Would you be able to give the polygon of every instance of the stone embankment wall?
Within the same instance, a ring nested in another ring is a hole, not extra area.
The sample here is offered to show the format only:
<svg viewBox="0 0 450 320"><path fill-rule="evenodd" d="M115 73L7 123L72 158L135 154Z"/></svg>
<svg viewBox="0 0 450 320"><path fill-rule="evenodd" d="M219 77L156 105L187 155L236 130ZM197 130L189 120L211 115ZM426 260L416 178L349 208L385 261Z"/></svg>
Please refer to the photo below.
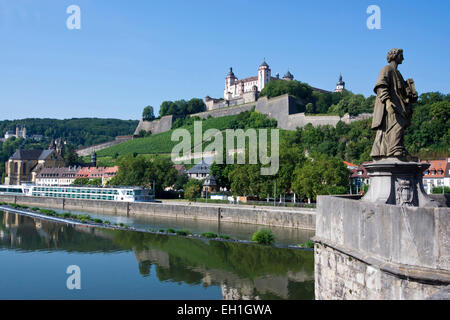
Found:
<svg viewBox="0 0 450 320"><path fill-rule="evenodd" d="M138 135L139 134L141 130L155 134L164 132L168 131L172 128L172 124L176 119L177 118L172 115L168 115L170 116L166 116L159 118L161 119L150 121L145 121L141 119L134 133L134 135Z"/></svg>
<svg viewBox="0 0 450 320"><path fill-rule="evenodd" d="M216 109L199 113L189 115L192 117L197 116L203 119L205 119L209 117L216 118L225 116L236 115L246 111L252 110L250 109L255 106L255 102L251 102L253 103L242 104L242 105L223 108Z"/></svg>
<svg viewBox="0 0 450 320"><path fill-rule="evenodd" d="M428 208L406 207L376 204L360 201L328 196L319 196L318 200L315 243L315 294L317 299L425 299L450 284L450 208Z"/></svg>
<svg viewBox="0 0 450 320"><path fill-rule="evenodd" d="M76 152L80 157L85 156L87 156L95 152L102 150L129 140L133 139L133 136L124 136L120 137L116 137L116 139L115 140L99 144L84 148L77 150Z"/></svg>
<svg viewBox="0 0 450 320"><path fill-rule="evenodd" d="M54 208L66 210L91 211L108 214L112 214L128 216L135 216L142 215L193 219L226 222L243 223L314 230L315 228L315 209L301 208L303 209L285 208L256 207L240 205L197 204L183 203L150 203L136 202L132 203L108 201L65 199L21 196L8 196L0 195L0 201L15 203L31 206Z"/></svg>

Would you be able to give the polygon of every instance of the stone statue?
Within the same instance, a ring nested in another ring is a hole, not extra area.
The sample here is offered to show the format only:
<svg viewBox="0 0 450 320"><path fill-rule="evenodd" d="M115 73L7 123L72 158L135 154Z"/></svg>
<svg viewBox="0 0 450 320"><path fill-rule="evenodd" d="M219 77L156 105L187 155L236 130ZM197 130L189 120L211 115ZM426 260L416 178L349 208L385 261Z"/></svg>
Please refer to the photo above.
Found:
<svg viewBox="0 0 450 320"><path fill-rule="evenodd" d="M423 207L437 207L441 205L427 196L423 186L423 173L430 165L426 163L422 163L407 154L404 144L404 138L405 130L410 124L413 111L411 105L416 102L418 97L412 78L405 81L397 68L404 60L402 49L391 49L388 54L387 59L389 63L381 71L374 89L376 96L372 126L377 131L371 154L374 160L373 162L364 164L370 178L370 188L361 200L374 203L396 205L402 207L408 206Z"/></svg>
<svg viewBox="0 0 450 320"><path fill-rule="evenodd" d="M375 160L382 158L394 157L405 158L408 154L404 146L404 138L405 130L410 124L412 113L411 105L417 101L418 96L412 79L404 80L401 74L398 70L398 65L403 63L404 58L402 49L393 49L388 52L387 60L389 64L382 68L374 89L376 96L372 126L372 130L377 130L376 137L372 148L371 155Z"/></svg>

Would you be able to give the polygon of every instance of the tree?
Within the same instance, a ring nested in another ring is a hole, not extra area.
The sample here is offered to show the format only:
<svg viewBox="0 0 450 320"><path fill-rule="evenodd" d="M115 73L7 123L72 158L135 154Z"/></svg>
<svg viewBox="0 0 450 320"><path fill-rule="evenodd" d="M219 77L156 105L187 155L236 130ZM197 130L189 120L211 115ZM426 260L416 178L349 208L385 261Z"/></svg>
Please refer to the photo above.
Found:
<svg viewBox="0 0 450 320"><path fill-rule="evenodd" d="M331 93L313 92L313 96L315 101L315 111L318 113L327 113L330 106L333 104L332 95Z"/></svg>
<svg viewBox="0 0 450 320"><path fill-rule="evenodd" d="M147 121L151 121L155 119L154 110L152 106L148 105L143 109L143 113L142 116L143 120Z"/></svg>
<svg viewBox="0 0 450 320"><path fill-rule="evenodd" d="M180 173L182 174L178 174L175 181L174 188L175 190L179 190L183 188L184 185L188 182L189 178L187 174L185 173Z"/></svg>
<svg viewBox="0 0 450 320"><path fill-rule="evenodd" d="M185 184L183 188L184 190L184 197L185 199L194 200L200 197L201 196L202 182L198 180L192 178Z"/></svg>
<svg viewBox="0 0 450 320"><path fill-rule="evenodd" d="M230 189L230 182L228 176L231 166L224 164L226 163L220 164L215 163L217 162L213 162L210 167L210 173L216 178L218 186L225 188Z"/></svg>
<svg viewBox="0 0 450 320"><path fill-rule="evenodd" d="M149 165L147 169L146 174L149 180L156 182L156 192L159 193L166 188L172 186L176 181L178 172L174 167L172 161L165 157L157 156L150 160Z"/></svg>
<svg viewBox="0 0 450 320"><path fill-rule="evenodd" d="M146 186L150 182L147 173L149 166L151 165L150 162L141 155L135 157L129 154L118 158L118 165L119 169L117 175L112 179L110 183L111 185L126 186Z"/></svg>
<svg viewBox="0 0 450 320"><path fill-rule="evenodd" d="M303 83L295 80L291 81L279 80L270 80L261 92L259 96L266 96L269 98L271 98L285 94L288 94L300 99L303 99L308 101L312 101L312 89L307 83Z"/></svg>
<svg viewBox="0 0 450 320"><path fill-rule="evenodd" d="M72 183L72 185L87 185L89 183L89 179L87 178L79 178L75 179Z"/></svg>
<svg viewBox="0 0 450 320"><path fill-rule="evenodd" d="M304 198L308 198L308 202L315 200L317 195L332 194L346 194L349 183L349 171L340 159L321 154L314 154L313 159L309 159L302 165L297 166L294 172L293 188L295 192Z"/></svg>
<svg viewBox="0 0 450 320"><path fill-rule="evenodd" d="M94 186L101 186L102 184L102 178L93 178L95 179L90 179L87 184L87 185Z"/></svg>
<svg viewBox="0 0 450 320"><path fill-rule="evenodd" d="M192 98L191 100L187 101L183 99L175 101L176 102L170 101L165 101L161 104L160 109L160 116L175 115L180 117L184 117L189 114L197 113L205 111L206 107L202 99Z"/></svg>
<svg viewBox="0 0 450 320"><path fill-rule="evenodd" d="M308 103L306 106L306 113L314 113L314 105L312 103Z"/></svg>
<svg viewBox="0 0 450 320"><path fill-rule="evenodd" d="M151 159L147 159L142 155L138 155L135 157L131 154L119 157L118 163L119 169L117 175L111 180L110 185L123 186L130 186L153 187L155 184L155 191L157 194L162 192L167 187L171 186L175 183L177 172L172 163L169 159L158 156Z"/></svg>
<svg viewBox="0 0 450 320"><path fill-rule="evenodd" d="M201 99L196 98L192 98L187 104L187 114L190 114L197 113L205 111L206 106L203 100Z"/></svg>
<svg viewBox="0 0 450 320"><path fill-rule="evenodd" d="M69 146L69 150L66 154L65 161L67 166L75 166L79 165L83 163L82 159L79 157L73 145L71 145Z"/></svg>

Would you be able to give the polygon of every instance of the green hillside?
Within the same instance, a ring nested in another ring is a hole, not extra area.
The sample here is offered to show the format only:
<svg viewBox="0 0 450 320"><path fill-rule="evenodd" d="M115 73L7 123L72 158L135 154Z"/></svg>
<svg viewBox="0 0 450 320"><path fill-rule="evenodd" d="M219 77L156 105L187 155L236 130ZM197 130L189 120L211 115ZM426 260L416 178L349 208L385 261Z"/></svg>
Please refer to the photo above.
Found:
<svg viewBox="0 0 450 320"><path fill-rule="evenodd" d="M53 138L61 138L76 148L80 148L113 140L116 136L127 135L131 135L140 121L134 120L106 119L100 118L82 118L62 119L50 119L28 118L19 120L6 120L0 121L0 134L2 138L6 131L15 131L16 126L26 126L28 135L40 135L44 136L44 141L49 142Z"/></svg>
<svg viewBox="0 0 450 320"><path fill-rule="evenodd" d="M300 149L324 154L357 164L371 160L370 153L376 131L371 130L371 119L362 121L358 121L347 124L340 122L336 127L328 126L315 127L308 125L295 131L280 130L280 143L286 142L290 146L298 145ZM410 127L406 130L405 139L405 146L410 153L423 159L434 159L447 157L450 143L449 119L450 101L450 94L444 95L437 92L429 92L421 95L418 102L413 106L414 112ZM116 158L121 155L134 153L146 155L160 154L169 157L173 147L179 142L172 142L171 137L173 130L164 133L152 135L148 137L135 139L98 152L99 165L114 165ZM211 128L222 130L229 128L250 128L275 127L265 115L249 111L238 115L206 119L202 123L204 131ZM193 124L182 126L193 134Z"/></svg>
<svg viewBox="0 0 450 320"><path fill-rule="evenodd" d="M102 150L97 152L97 158L100 165L111 165L115 162L114 160L119 156L136 153L145 155L164 154L170 154L173 148L179 142L175 141L171 141L172 132L177 129L172 129L168 131L142 138L137 138ZM206 119L202 121L202 126L203 132L209 129L216 128L214 129L223 130L232 127L238 117L237 115ZM194 125L188 125L180 127L189 131L193 140L194 129Z"/></svg>

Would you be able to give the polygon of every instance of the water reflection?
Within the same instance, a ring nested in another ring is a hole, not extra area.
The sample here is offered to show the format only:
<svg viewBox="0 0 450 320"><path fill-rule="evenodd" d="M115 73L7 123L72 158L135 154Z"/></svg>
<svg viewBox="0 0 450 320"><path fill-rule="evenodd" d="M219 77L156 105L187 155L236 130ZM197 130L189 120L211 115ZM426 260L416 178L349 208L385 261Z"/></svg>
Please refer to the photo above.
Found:
<svg viewBox="0 0 450 320"><path fill-rule="evenodd" d="M123 223L138 229L153 229L158 230L161 228L187 229L196 234L200 234L204 232L211 232L228 235L235 239L244 240L250 240L254 232L265 226L239 223L222 222L219 224L215 221L198 220L155 216L149 215L150 216L141 215L128 217L124 216L108 214L92 211L71 211L72 213L81 214L88 214L95 218L98 218L116 223ZM277 244L286 245L294 245L305 242L313 237L315 232L311 230L306 230L291 228L287 228L271 226L270 228L273 232L275 236L275 240ZM60 212L64 212L63 210L59 210L51 209Z"/></svg>
<svg viewBox="0 0 450 320"><path fill-rule="evenodd" d="M144 280L153 277L161 283L173 283L186 284L192 287L192 294L185 299L196 299L196 288L220 287L222 299L314 299L314 289L313 254L309 252L227 242L209 241L172 236L147 234L136 232L89 228L55 223L8 213L0 213L0 250L34 252L41 253L59 251L83 253L95 253L132 252L136 258L139 272L141 276L137 281L141 283L128 285L141 285ZM108 266L112 273L115 266Z"/></svg>

